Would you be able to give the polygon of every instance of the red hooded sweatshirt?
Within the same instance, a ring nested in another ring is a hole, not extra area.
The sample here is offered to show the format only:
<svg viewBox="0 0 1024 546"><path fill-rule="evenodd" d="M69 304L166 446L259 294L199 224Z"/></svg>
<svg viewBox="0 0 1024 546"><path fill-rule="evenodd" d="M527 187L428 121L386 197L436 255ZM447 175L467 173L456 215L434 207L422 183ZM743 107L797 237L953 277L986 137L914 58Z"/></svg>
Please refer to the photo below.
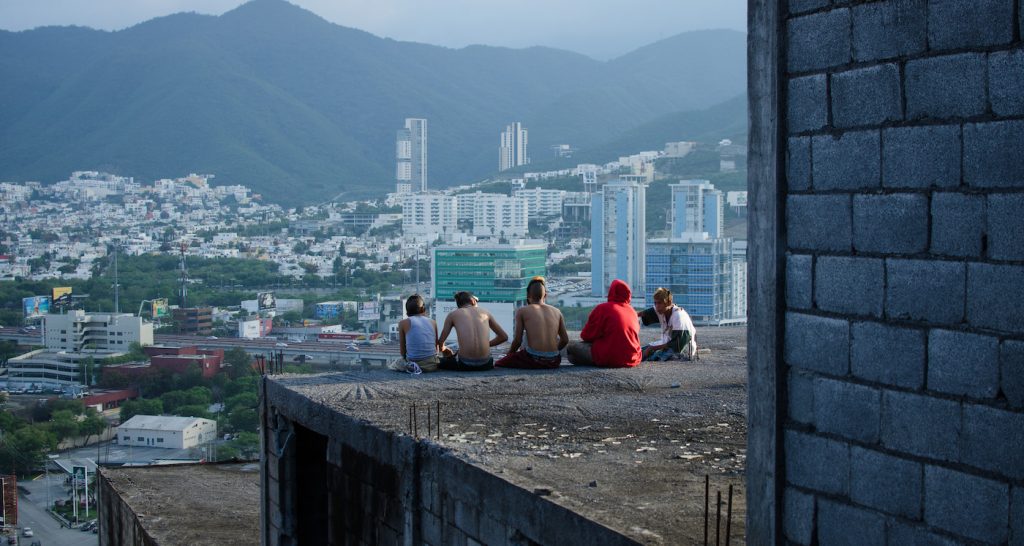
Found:
<svg viewBox="0 0 1024 546"><path fill-rule="evenodd" d="M640 363L642 356L638 335L639 325L637 314L630 304L631 298L631 288L623 281L616 279L609 285L608 302L600 304L592 311L580 335L583 341L592 343L592 357L595 365L605 367L632 367Z"/></svg>

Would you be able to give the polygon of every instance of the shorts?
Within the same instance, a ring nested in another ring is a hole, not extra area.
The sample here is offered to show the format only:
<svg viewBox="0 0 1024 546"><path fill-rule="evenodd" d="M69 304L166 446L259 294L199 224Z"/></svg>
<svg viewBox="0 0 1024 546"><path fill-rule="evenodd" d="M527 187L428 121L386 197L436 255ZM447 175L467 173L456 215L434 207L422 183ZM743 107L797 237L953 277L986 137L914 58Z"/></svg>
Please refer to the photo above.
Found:
<svg viewBox="0 0 1024 546"><path fill-rule="evenodd" d="M521 369L554 369L559 367L561 363L561 355L547 357L534 355L523 349L510 353L498 361L494 366L501 367Z"/></svg>
<svg viewBox="0 0 1024 546"><path fill-rule="evenodd" d="M474 359L464 358L456 354L457 355L447 356L440 360L440 368L445 370L458 371L486 371L494 368L494 361L492 357L484 359Z"/></svg>

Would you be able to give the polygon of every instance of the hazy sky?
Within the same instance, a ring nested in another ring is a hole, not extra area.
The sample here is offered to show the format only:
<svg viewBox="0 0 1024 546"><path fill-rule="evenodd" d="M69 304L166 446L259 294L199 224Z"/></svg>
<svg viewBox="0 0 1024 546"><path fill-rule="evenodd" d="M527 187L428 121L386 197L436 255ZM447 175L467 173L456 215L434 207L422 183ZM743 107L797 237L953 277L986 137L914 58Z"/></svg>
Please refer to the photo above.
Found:
<svg viewBox="0 0 1024 546"><path fill-rule="evenodd" d="M747 0L321 0L292 0L297 4L337 24L361 29L383 37L455 47L477 44L517 47L543 45L568 49L603 59L687 30L718 28L745 30ZM21 30L48 25L79 25L108 30L117 30L155 17L183 11L193 11L206 14L220 14L241 4L242 0L0 0L0 29Z"/></svg>

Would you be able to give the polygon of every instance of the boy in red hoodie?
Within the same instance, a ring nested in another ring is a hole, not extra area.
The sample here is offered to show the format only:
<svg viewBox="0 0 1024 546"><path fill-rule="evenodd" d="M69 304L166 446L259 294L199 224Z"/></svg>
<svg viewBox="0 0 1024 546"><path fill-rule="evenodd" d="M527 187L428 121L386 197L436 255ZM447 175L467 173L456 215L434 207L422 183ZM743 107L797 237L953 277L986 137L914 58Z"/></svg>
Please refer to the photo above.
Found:
<svg viewBox="0 0 1024 546"><path fill-rule="evenodd" d="M639 324L636 311L631 307L631 288L623 281L616 279L609 286L608 301L597 306L591 313L580 335L582 341L570 343L567 349L568 360L575 365L591 365L603 367L632 367L638 365L642 358L641 346L639 340Z"/></svg>

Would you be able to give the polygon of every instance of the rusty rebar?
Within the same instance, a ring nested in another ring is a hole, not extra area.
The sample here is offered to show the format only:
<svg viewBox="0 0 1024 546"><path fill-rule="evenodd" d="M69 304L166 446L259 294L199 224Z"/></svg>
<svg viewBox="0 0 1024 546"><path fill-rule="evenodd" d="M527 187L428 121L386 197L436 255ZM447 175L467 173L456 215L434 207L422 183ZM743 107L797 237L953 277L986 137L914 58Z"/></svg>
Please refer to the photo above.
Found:
<svg viewBox="0 0 1024 546"><path fill-rule="evenodd" d="M726 520L726 527L725 546L730 546L731 524L732 503L733 497L733 486L734 485L730 484L728 490L728 502Z"/></svg>
<svg viewBox="0 0 1024 546"><path fill-rule="evenodd" d="M721 506L721 490L717 490L716 495L716 537L715 546L720 546L720 538Z"/></svg>
<svg viewBox="0 0 1024 546"><path fill-rule="evenodd" d="M437 435L437 439L440 440L442 436L441 431L441 402L438 400L436 403L436 417Z"/></svg>
<svg viewBox="0 0 1024 546"><path fill-rule="evenodd" d="M709 475L705 475L705 487L704 520L704 546L708 546L709 530Z"/></svg>

